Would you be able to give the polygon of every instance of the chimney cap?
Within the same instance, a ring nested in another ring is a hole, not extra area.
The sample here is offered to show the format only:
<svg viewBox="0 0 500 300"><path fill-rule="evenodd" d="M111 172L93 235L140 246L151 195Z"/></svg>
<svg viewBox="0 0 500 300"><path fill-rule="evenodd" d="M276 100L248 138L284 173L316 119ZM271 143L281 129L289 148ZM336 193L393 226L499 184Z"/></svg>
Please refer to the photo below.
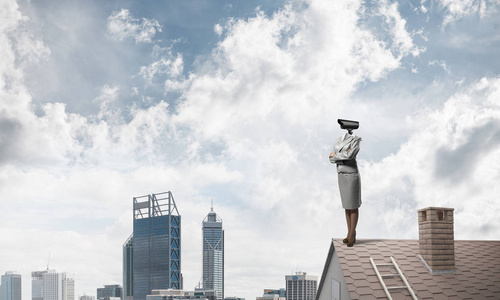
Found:
<svg viewBox="0 0 500 300"><path fill-rule="evenodd" d="M432 210L441 210L454 211L454 208L438 207L427 207L425 208L424 208L417 210L418 212Z"/></svg>

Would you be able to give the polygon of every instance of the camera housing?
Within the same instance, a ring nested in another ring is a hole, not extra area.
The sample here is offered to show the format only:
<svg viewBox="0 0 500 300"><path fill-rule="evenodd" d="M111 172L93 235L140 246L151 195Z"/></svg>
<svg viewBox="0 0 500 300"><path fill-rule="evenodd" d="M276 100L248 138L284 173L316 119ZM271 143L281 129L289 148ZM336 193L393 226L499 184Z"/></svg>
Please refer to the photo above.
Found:
<svg viewBox="0 0 500 300"><path fill-rule="evenodd" d="M341 129L345 129L348 130L349 133L352 133L352 130L360 128L359 127L359 122L357 121L343 119L339 119L337 120L340 125Z"/></svg>

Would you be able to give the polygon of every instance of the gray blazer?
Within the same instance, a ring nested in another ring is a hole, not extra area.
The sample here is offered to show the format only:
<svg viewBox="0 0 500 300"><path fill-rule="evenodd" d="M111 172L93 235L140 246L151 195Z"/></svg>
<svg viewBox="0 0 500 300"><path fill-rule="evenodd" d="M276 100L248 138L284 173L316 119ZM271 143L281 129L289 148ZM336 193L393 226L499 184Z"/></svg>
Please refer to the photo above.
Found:
<svg viewBox="0 0 500 300"><path fill-rule="evenodd" d="M358 171L356 160L356 156L359 152L360 148L361 137L360 137L346 133L343 136L339 137L335 143L333 150L334 156L330 157L330 163L337 163L337 169L338 173L357 173Z"/></svg>
<svg viewBox="0 0 500 300"><path fill-rule="evenodd" d="M335 156L330 157L330 161L337 164L338 180L343 209L356 209L360 207L362 203L361 196L361 182L356 161L356 156L359 151L359 145L361 141L361 138L356 136L345 134L336 141L333 151Z"/></svg>

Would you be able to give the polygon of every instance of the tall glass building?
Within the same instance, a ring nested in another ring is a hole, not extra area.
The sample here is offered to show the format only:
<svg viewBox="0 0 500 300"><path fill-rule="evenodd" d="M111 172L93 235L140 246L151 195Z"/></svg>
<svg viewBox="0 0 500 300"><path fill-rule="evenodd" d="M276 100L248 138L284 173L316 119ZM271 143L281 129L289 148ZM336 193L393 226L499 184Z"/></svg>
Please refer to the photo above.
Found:
<svg viewBox="0 0 500 300"><path fill-rule="evenodd" d="M202 223L203 239L203 277L202 281L204 290L215 290L216 300L224 300L224 231L222 225L222 221L214 211L212 207L209 213Z"/></svg>
<svg viewBox="0 0 500 300"><path fill-rule="evenodd" d="M0 300L22 300L21 287L21 275L14 272L7 272L1 276L0 287Z"/></svg>
<svg viewBox="0 0 500 300"><path fill-rule="evenodd" d="M123 247L123 300L133 300L133 235L131 235L124 244Z"/></svg>
<svg viewBox="0 0 500 300"><path fill-rule="evenodd" d="M134 212L132 258L133 278L133 294L134 300L146 300L146 296L151 294L151 290L162 289L182 289L181 266L181 217L179 214L171 192L162 193L133 198L134 204Z"/></svg>

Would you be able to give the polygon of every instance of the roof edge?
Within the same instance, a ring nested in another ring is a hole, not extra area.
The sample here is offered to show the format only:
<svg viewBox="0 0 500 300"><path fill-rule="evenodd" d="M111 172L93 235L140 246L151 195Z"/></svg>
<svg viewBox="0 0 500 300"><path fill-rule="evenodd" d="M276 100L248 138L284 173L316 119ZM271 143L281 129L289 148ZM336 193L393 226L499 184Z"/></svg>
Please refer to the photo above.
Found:
<svg viewBox="0 0 500 300"><path fill-rule="evenodd" d="M318 300L321 292L322 291L322 287L324 283L332 257L335 250L334 241L335 239L331 238L331 243L327 257L327 259L324 266L320 281L317 291L315 300Z"/></svg>

